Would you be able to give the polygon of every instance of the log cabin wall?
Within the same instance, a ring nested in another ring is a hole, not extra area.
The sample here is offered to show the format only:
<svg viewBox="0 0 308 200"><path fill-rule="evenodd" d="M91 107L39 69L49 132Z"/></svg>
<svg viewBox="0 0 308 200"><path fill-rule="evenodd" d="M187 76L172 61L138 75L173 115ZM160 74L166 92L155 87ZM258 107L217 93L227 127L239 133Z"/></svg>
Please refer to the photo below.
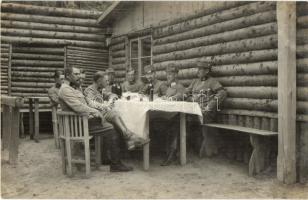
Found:
<svg viewBox="0 0 308 200"><path fill-rule="evenodd" d="M82 86L84 89L91 84L92 84L93 80L93 76L95 72L99 71L103 71L107 69L108 67L108 50L102 49L88 48L80 47L68 46L66 47L65 48L65 67L69 65L75 66L83 70L86 76L83 82Z"/></svg>
<svg viewBox="0 0 308 200"><path fill-rule="evenodd" d="M175 64L179 69L179 77L181 82L187 87L196 76L197 70L195 67L196 61L201 60L212 62L214 66L212 70L212 76L216 77L228 91L228 97L224 104L225 108L220 120L224 123L277 131L277 39L276 2L253 2L235 7L223 9L171 25L161 27L154 30L153 36L154 40L153 53L153 57L154 67L158 74L158 77L162 80L166 79L165 68L171 64Z"/></svg>
<svg viewBox="0 0 308 200"><path fill-rule="evenodd" d="M303 183L308 181L308 119L308 2L298 2L297 5L297 48L296 52L297 56L297 147L298 163L297 161L298 171L298 175L299 181Z"/></svg>
<svg viewBox="0 0 308 200"><path fill-rule="evenodd" d="M1 94L10 95L11 91L10 89L10 85L11 81L10 82L11 66L11 45L2 43L1 46L1 86L0 84L1 90Z"/></svg>
<svg viewBox="0 0 308 200"><path fill-rule="evenodd" d="M126 69L127 71L126 67L128 63L128 54L127 37L125 36L121 36L119 37L115 37L111 38L111 41L109 49L109 59L110 66L112 66L115 71L115 81L118 82L124 82L125 79Z"/></svg>

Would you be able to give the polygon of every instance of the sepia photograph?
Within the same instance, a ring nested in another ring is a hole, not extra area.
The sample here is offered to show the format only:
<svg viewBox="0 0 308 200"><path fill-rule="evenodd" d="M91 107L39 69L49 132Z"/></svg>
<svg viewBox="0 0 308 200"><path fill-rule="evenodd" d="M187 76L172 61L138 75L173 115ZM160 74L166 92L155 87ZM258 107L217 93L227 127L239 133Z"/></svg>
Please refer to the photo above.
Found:
<svg viewBox="0 0 308 200"><path fill-rule="evenodd" d="M164 1L40 0L1 0L0 48L1 66L0 86L1 118L1 199L308 199L308 1L188 1L175 0Z"/></svg>

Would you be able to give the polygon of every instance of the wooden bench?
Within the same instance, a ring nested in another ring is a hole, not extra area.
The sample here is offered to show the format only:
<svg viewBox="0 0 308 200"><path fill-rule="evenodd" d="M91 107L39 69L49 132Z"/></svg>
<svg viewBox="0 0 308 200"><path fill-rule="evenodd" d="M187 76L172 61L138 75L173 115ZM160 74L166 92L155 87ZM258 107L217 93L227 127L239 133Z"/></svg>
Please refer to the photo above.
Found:
<svg viewBox="0 0 308 200"><path fill-rule="evenodd" d="M208 141L209 138L211 133L208 131L206 131L206 128L216 128L220 129L229 130L235 133L237 132L249 134L250 136L250 142L252 146L253 150L249 160L249 175L251 176L261 172L261 171L265 169L266 165L266 154L269 150L270 146L268 142L268 137L278 135L278 133L276 132L245 127L234 125L223 124L215 123L210 123L206 124L203 124L202 133L203 137L203 141L201 146L200 155L202 151L208 151L206 145L210 146L211 145Z"/></svg>

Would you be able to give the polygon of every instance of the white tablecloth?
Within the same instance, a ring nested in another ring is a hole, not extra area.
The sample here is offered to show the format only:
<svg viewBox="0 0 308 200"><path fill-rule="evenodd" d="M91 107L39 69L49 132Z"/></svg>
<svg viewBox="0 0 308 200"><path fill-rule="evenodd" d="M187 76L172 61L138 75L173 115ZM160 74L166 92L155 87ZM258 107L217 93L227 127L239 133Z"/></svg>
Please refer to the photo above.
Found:
<svg viewBox="0 0 308 200"><path fill-rule="evenodd" d="M119 100L115 102L114 109L119 112L125 123L130 130L134 132L138 135L144 137L148 135L149 130L147 121L149 116L147 111L155 111L168 112L161 115L169 115L166 113L183 113L197 115L202 119L202 114L200 106L195 102L191 102L169 101L153 101L155 102L135 101Z"/></svg>

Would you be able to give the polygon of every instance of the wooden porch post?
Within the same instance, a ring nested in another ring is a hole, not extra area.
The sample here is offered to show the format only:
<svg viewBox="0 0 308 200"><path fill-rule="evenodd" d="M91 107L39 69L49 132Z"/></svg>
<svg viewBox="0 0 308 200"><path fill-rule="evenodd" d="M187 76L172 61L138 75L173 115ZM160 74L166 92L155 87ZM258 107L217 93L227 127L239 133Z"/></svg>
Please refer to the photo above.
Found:
<svg viewBox="0 0 308 200"><path fill-rule="evenodd" d="M278 141L277 175L278 180L287 184L291 184L296 182L296 2L277 2L277 12L278 34L278 134L279 132Z"/></svg>

